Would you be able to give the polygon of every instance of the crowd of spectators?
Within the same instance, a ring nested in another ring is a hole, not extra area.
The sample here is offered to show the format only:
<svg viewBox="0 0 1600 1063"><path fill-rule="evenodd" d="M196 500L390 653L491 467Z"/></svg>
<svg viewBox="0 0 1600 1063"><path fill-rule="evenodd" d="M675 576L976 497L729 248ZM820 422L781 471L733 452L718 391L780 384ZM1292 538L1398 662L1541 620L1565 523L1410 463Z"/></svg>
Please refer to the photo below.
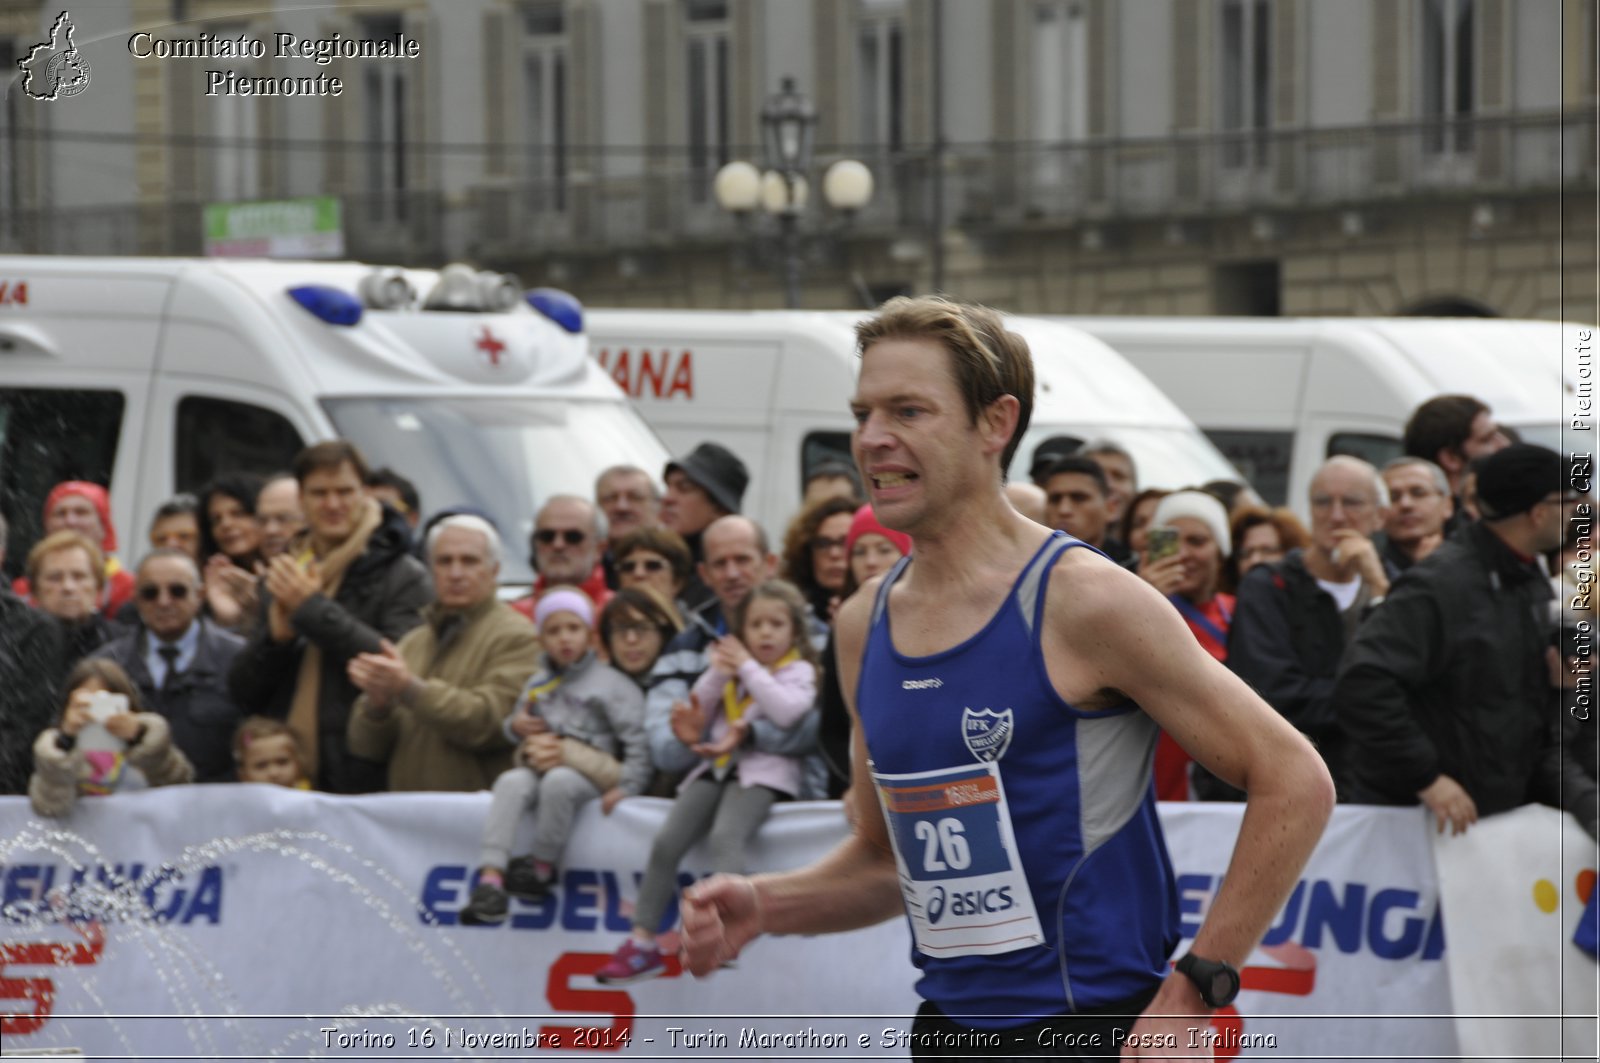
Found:
<svg viewBox="0 0 1600 1063"><path fill-rule="evenodd" d="M472 506L444 506L423 521L423 501L400 470L371 470L353 444L337 440L310 446L274 476L234 472L158 506L135 568L124 566L104 487L71 480L52 489L22 578L0 593L0 793L30 793L41 814L65 815L77 797L148 785L257 781L348 794L381 791L492 791L471 920L505 919L509 896L537 898L549 889L577 808L599 798L605 812L632 795L689 796L651 862L653 876L667 884L686 845L710 830L720 866L737 867L740 848L776 799L838 797L849 784L850 725L834 673L830 624L841 600L915 550L912 541L876 522L852 465L832 461L814 469L788 528L768 529L740 513L749 475L738 455L707 441L656 472L622 465L603 472L592 495L545 498L527 544L538 579L525 598L501 601L502 530ZM1265 507L1245 484L1218 482L1171 492L1140 488L1134 459L1116 443L1046 441L1008 495L1020 511L1088 543L1155 586L1185 618L1194 637L1316 744L1347 801L1427 805L1448 828L1533 800L1566 807L1595 834L1594 731L1563 710L1576 665L1555 649L1560 588L1578 529L1559 455L1511 440L1476 399L1444 395L1414 411L1403 455L1379 469L1354 456L1331 456L1310 481L1307 528L1289 509ZM1207 774L1164 738L1156 753L1157 792L1166 800L1239 798L1233 783ZM666 885L650 894L616 977L648 959ZM532 852L513 855L510 843L522 815L538 823ZM788 623L782 653L768 635Z"/></svg>

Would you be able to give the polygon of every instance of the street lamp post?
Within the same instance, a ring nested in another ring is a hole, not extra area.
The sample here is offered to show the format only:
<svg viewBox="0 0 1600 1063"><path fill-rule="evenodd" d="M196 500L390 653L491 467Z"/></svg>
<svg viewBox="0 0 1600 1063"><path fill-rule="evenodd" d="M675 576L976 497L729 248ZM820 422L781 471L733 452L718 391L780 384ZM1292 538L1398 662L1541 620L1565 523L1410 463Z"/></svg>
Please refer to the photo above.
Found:
<svg viewBox="0 0 1600 1063"><path fill-rule="evenodd" d="M733 161L718 170L712 189L721 208L739 216L753 212L758 206L776 219L779 230L786 306L792 309L801 306L801 256L799 219L808 199L808 175L813 161L816 112L812 100L798 91L793 77L783 78L780 91L767 99L761 113L765 173L745 161ZM836 210L852 212L867 204L872 194L872 175L865 165L850 158L833 163L823 178L824 199Z"/></svg>

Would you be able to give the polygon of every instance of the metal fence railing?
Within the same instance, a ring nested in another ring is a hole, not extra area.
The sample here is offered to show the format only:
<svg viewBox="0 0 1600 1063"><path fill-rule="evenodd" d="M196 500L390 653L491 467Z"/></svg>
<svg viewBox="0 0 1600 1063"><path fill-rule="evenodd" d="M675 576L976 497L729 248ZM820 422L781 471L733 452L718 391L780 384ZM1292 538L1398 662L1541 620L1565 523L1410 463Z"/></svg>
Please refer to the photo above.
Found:
<svg viewBox="0 0 1600 1063"><path fill-rule="evenodd" d="M1047 222L1178 217L1242 211L1360 205L1443 195L1522 195L1596 185L1596 109L1438 121L1072 142L949 144L937 155L927 147L897 151L858 145L822 146L811 186L814 205L820 200L820 175L829 161L857 157L874 171L874 200L852 219L827 218L816 204L807 223L821 228L848 224L858 235L887 237L928 231L937 205L947 226L1005 228ZM691 166L687 151L602 150L568 146L561 166L473 182L449 192L414 178L404 193L360 191L342 195L346 254L367 260L430 263L464 255L488 262L560 253L663 248L742 239L740 221L718 209L707 188L704 167ZM203 247L199 201L19 210L0 229L0 250L79 254L200 254ZM293 172L361 172L353 157L334 167L294 166ZM320 143L282 147L291 153L354 150ZM329 194L325 188L304 188L289 194Z"/></svg>

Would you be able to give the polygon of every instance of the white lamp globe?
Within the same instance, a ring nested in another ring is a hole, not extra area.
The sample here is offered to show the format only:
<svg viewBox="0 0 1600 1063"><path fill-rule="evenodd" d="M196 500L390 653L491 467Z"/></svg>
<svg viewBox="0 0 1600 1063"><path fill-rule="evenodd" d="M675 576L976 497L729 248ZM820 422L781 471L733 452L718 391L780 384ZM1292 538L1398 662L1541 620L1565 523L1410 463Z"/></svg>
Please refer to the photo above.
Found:
<svg viewBox="0 0 1600 1063"><path fill-rule="evenodd" d="M859 160L845 159L833 163L825 172L823 189L825 199L830 206L838 210L851 211L859 210L871 200L874 189L873 177L869 168Z"/></svg>
<svg viewBox="0 0 1600 1063"><path fill-rule="evenodd" d="M761 200L764 210L773 215L799 212L804 208L808 198L808 185L804 177L796 175L788 179L779 171L768 171L761 177Z"/></svg>
<svg viewBox="0 0 1600 1063"><path fill-rule="evenodd" d="M762 186L762 176L753 164L743 161L732 161L720 168L714 178L713 185L714 196L722 209L734 213L742 213L754 210L760 201Z"/></svg>

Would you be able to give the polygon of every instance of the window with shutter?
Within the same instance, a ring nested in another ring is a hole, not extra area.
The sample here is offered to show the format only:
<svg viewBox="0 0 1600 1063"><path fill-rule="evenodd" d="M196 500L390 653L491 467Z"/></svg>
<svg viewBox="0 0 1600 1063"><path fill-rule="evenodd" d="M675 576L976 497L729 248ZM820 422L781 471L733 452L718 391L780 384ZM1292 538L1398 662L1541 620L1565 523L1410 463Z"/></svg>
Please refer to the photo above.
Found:
<svg viewBox="0 0 1600 1063"><path fill-rule="evenodd" d="M727 0L686 0L684 10L687 63L686 73L689 164L688 191L691 202L703 205L711 201L713 176L729 159L730 101L730 27Z"/></svg>
<svg viewBox="0 0 1600 1063"><path fill-rule="evenodd" d="M523 84L524 154L521 179L528 195L528 206L535 212L563 212L567 209L568 135L567 129L569 50L565 13L560 3L542 3L524 10Z"/></svg>

